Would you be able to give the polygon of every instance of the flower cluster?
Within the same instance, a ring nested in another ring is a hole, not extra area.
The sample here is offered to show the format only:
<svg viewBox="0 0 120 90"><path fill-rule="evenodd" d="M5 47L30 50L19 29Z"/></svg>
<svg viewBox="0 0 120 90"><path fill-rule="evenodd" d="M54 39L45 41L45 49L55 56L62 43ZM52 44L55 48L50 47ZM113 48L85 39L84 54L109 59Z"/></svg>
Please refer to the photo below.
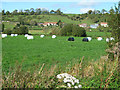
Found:
<svg viewBox="0 0 120 90"><path fill-rule="evenodd" d="M79 80L72 76L72 75L65 73L61 73L63 74L58 74L57 77L58 79L62 79L63 77L63 82L66 83L67 83L67 85L70 89L71 87L76 88L82 88L82 85L79 85Z"/></svg>

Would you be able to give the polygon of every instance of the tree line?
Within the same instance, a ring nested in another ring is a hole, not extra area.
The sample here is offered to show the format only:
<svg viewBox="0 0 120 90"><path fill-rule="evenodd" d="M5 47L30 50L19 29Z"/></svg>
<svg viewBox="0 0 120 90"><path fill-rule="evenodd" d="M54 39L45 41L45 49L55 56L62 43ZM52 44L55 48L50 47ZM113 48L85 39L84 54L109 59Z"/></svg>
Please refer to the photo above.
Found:
<svg viewBox="0 0 120 90"><path fill-rule="evenodd" d="M54 14L61 15L63 12L62 13L60 9L55 10L57 11L53 10L49 11L48 10L43 8L44 9L38 8L36 9L32 8L31 8L29 9L21 10L23 9L19 10L15 9L15 10L11 12L9 11L2 10L2 15L34 15L47 14Z"/></svg>
<svg viewBox="0 0 120 90"><path fill-rule="evenodd" d="M50 10L48 10L43 8L44 9L39 8L33 9L35 8L31 8L29 9L21 10L23 9L19 10L16 9L11 12L9 11L2 10L2 15L34 15L47 14L55 14L60 15L64 13L59 9L55 10L57 11L53 10L48 11ZM86 13L84 14L107 14L105 13L109 14L112 13L110 12L115 13L115 10L111 7L112 8L108 11L104 9L100 10L102 11L98 10L90 10Z"/></svg>

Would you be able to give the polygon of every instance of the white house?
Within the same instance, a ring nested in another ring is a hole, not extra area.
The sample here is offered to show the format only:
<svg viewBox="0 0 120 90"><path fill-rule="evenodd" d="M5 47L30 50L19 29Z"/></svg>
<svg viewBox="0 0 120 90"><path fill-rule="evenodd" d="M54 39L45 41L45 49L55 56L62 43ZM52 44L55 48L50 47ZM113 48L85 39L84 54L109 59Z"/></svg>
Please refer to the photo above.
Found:
<svg viewBox="0 0 120 90"><path fill-rule="evenodd" d="M96 28L100 25L96 24L92 24L91 26L90 24L90 28Z"/></svg>
<svg viewBox="0 0 120 90"><path fill-rule="evenodd" d="M109 27L108 26L107 22L101 22L100 25L105 27Z"/></svg>
<svg viewBox="0 0 120 90"><path fill-rule="evenodd" d="M80 28L81 27L87 27L87 24L85 23L81 24L78 24Z"/></svg>

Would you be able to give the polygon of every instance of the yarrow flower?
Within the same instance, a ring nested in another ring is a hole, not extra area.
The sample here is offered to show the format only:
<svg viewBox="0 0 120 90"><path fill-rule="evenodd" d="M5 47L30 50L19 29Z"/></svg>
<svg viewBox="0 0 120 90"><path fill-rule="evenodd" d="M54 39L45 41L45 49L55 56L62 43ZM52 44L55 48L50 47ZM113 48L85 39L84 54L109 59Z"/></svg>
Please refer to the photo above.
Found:
<svg viewBox="0 0 120 90"><path fill-rule="evenodd" d="M74 88L78 88L78 86L74 86Z"/></svg>
<svg viewBox="0 0 120 90"><path fill-rule="evenodd" d="M70 87L71 87L71 83L72 85L76 85L75 83L79 84L79 80L72 76L72 75L65 73L61 74L58 74L57 77L59 79L65 78L63 80L64 83L67 83L67 86ZM79 86L74 86L74 88L82 88L82 85L78 85Z"/></svg>
<svg viewBox="0 0 120 90"><path fill-rule="evenodd" d="M82 85L78 85L79 88L82 88Z"/></svg>
<svg viewBox="0 0 120 90"><path fill-rule="evenodd" d="M68 85L66 86L71 87L71 84L69 83L66 84Z"/></svg>

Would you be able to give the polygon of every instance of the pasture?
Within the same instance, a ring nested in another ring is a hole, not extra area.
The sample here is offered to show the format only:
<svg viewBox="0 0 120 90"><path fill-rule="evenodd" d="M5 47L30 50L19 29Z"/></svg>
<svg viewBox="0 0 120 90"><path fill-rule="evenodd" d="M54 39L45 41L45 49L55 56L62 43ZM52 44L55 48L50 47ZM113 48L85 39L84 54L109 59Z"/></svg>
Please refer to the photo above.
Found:
<svg viewBox="0 0 120 90"><path fill-rule="evenodd" d="M77 37L73 38L76 40L73 42L68 41L66 40L70 37L58 37L54 39L51 38L51 36L45 36L44 38L40 38L40 36L34 36L34 39L32 40L28 40L22 35L20 35L16 37L12 37L8 35L8 37L3 39L2 40L2 68L3 72L9 72L10 68L10 67L14 69L15 68L16 62L21 63L22 63L23 70L34 70L34 66L37 65L45 63L46 67L48 65L53 65L56 63L62 65L60 66L64 65L65 67L66 62L69 62L78 60L84 56L85 56L85 59L83 60L89 61L93 59L93 60L97 60L101 57L100 56L106 55L105 49L107 48L107 44L104 38L103 41L97 41L97 39L93 39L92 41L88 42L82 42L82 38L84 37Z"/></svg>

